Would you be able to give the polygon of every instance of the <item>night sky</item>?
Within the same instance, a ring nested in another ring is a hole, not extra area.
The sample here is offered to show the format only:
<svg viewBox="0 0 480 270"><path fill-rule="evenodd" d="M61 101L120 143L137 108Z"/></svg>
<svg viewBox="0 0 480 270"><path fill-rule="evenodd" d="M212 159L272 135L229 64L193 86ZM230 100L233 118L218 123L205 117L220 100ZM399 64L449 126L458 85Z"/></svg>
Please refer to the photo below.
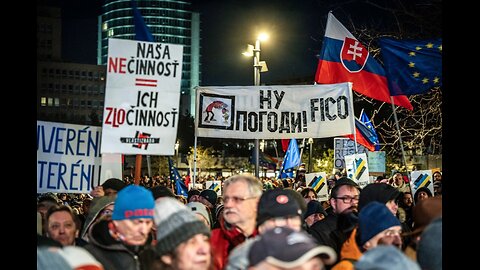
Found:
<svg viewBox="0 0 480 270"><path fill-rule="evenodd" d="M394 30L395 20L374 6L363 1L319 0L270 0L266 1L256 0L193 0L192 9L200 13L201 23L201 56L202 86L253 85L253 58L246 57L241 54L246 48L248 43L253 45L258 32L262 30L270 33L270 39L261 45L261 59L267 62L269 71L261 74L261 84L288 84L283 81L301 78L313 79L316 69L328 11L333 10L334 15L352 32L365 25L376 30L383 30L390 27ZM101 12L101 0L41 0L37 2L62 7L62 55L65 60L80 63L96 64L97 17ZM423 31L418 25L414 25L415 32ZM410 8L413 5L410 0L404 0ZM362 42L362 37L358 37Z"/></svg>
<svg viewBox="0 0 480 270"><path fill-rule="evenodd" d="M261 74L261 83L271 84L302 77L314 77L317 63L317 55L321 47L321 39L324 31L328 9L324 6L320 7L319 1L303 0L304 1L286 0L262 1L243 0L239 1L221 0L208 1L194 0L192 5L193 9L201 13L201 55L202 85L253 85L253 58L246 57L241 54L246 48L248 43L254 44L257 34L261 30L267 31L270 35L270 39L262 44L261 60L267 61L269 71ZM49 1L38 1L62 8L62 57L68 61L81 63L96 64L97 17L101 12L101 0L78 0L58 1Z"/></svg>

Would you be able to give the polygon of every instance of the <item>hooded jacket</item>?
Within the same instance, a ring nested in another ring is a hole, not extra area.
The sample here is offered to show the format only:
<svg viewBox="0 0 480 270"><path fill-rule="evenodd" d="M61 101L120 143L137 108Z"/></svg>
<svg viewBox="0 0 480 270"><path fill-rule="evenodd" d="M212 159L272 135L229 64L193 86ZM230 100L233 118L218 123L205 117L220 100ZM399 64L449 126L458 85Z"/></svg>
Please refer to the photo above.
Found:
<svg viewBox="0 0 480 270"><path fill-rule="evenodd" d="M119 269L130 270L138 270L149 269L155 258L155 253L151 247L151 239L149 238L144 246L128 246L110 236L109 220L101 220L98 222L93 224L92 229L88 231L88 236L90 243L83 247L94 256L103 266L105 270L115 270Z"/></svg>
<svg viewBox="0 0 480 270"><path fill-rule="evenodd" d="M87 234L88 230L92 225L98 218L102 210L103 210L108 206L115 203L115 196L102 196L104 197L95 198L92 202L92 204L89 210L88 215L83 226L80 238L88 242L88 238Z"/></svg>

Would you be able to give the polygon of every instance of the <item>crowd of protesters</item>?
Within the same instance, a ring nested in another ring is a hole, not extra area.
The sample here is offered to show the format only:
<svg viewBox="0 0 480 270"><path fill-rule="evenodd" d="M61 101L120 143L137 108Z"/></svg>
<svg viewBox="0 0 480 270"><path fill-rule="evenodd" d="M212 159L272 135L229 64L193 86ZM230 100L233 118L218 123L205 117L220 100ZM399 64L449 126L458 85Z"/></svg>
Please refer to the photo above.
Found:
<svg viewBox="0 0 480 270"><path fill-rule="evenodd" d="M328 200L319 201L314 189L305 185L304 168L300 168L295 179L257 178L247 174L235 175L228 178L200 178L197 183L203 183L203 189L189 189L188 197L176 196L168 177L145 177L135 186L131 178L119 179L111 178L93 189L90 194L39 194L37 206L37 269L177 269L181 270L288 269L442 269L442 176L439 171L434 174L433 193L427 188L419 188L413 196L408 180L399 172L389 178L379 176L376 181L360 189L356 182L338 172L328 178ZM205 187L205 180L217 180L222 182L222 197Z"/></svg>

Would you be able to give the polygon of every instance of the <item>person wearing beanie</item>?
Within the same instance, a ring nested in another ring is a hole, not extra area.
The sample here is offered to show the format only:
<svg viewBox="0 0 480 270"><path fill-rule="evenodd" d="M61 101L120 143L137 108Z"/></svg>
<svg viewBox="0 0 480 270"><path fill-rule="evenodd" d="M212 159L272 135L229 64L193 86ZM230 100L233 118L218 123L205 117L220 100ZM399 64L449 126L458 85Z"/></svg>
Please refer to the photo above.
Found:
<svg viewBox="0 0 480 270"><path fill-rule="evenodd" d="M414 199L415 205L419 203L419 202L428 198L433 197L432 193L430 189L424 186L416 190L415 194L414 195Z"/></svg>
<svg viewBox="0 0 480 270"><path fill-rule="evenodd" d="M350 236L358 221L358 205L360 193L360 187L352 179L345 177L341 177L336 181L335 185L331 190L329 202L331 206L325 211L328 215L326 218L313 224L307 231L317 240L319 244L330 246L339 254L342 245Z"/></svg>
<svg viewBox="0 0 480 270"><path fill-rule="evenodd" d="M151 191L143 187L134 185L129 185L118 192L111 220L107 219L102 219L92 225L88 233L89 244L84 247L104 266L105 270L116 269L132 269L144 268L147 263L143 258L150 257L146 255L154 253L149 248L151 240L150 234L153 224L155 202Z"/></svg>
<svg viewBox="0 0 480 270"><path fill-rule="evenodd" d="M397 215L398 206L396 201L400 194L400 192L394 187L390 185L383 183L373 183L369 184L363 188L359 198L358 209L360 212L362 208L370 202L375 201L385 204L390 211L391 211L393 215Z"/></svg>
<svg viewBox="0 0 480 270"><path fill-rule="evenodd" d="M200 191L196 189L193 188L189 190L187 194L188 195L187 199L188 197L187 201L190 202L194 201L198 201L198 197L200 193Z"/></svg>
<svg viewBox="0 0 480 270"><path fill-rule="evenodd" d="M401 233L401 225L399 221L390 211L386 206L386 205L376 201L372 201L362 208L362 209L359 213L358 226L352 232L350 236L344 243L342 246L340 254L340 261L331 269L334 270L354 269L354 262L358 261L364 252L380 245L391 245L400 249L402 244Z"/></svg>
<svg viewBox="0 0 480 270"><path fill-rule="evenodd" d="M296 196L297 192L290 189L274 189L264 192L260 198L257 209L257 225L259 234L254 238L249 239L240 245L234 248L230 254L228 259L228 263L225 269L227 270L242 269L247 269L249 265L248 254L253 243L266 231L278 227L284 227L299 232L302 228L302 220L303 212Z"/></svg>
<svg viewBox="0 0 480 270"><path fill-rule="evenodd" d="M184 205L172 198L164 198L155 202L155 212L154 217L157 230L157 242L155 246L156 253L159 257L159 269L188 270L186 269L205 270L210 269L212 264L209 237L210 239L210 229L201 221Z"/></svg>
<svg viewBox="0 0 480 270"><path fill-rule="evenodd" d="M207 189L200 192L199 197L199 202L200 202L204 204L212 211L215 209L217 198L217 194L215 191L210 189Z"/></svg>
<svg viewBox="0 0 480 270"><path fill-rule="evenodd" d="M313 200L307 203L307 209L303 216L304 220L308 227L310 227L317 222L322 220L328 215L319 201Z"/></svg>
<svg viewBox="0 0 480 270"><path fill-rule="evenodd" d="M185 205L201 220L201 221L205 223L208 228L210 228L211 220L209 211L205 205L199 202L191 202Z"/></svg>

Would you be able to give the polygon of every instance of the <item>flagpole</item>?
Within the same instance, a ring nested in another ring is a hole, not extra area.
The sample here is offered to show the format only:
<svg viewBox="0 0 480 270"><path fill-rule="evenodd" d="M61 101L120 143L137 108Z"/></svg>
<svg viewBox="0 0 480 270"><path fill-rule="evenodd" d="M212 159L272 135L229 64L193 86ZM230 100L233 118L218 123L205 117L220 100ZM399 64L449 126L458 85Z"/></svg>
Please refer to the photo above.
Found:
<svg viewBox="0 0 480 270"><path fill-rule="evenodd" d="M394 104L393 96L390 96L392 109L393 110L394 118L395 122L399 137L400 147L401 145L402 158L405 168L405 170L409 183L410 192L413 194L411 186L411 180L410 176L408 172L408 166L407 168L405 153L402 139L397 116L396 111Z"/></svg>
<svg viewBox="0 0 480 270"><path fill-rule="evenodd" d="M194 164L193 177L192 188L195 188L196 178L196 174L197 168L196 170L197 164L197 136L195 132L194 143Z"/></svg>
<svg viewBox="0 0 480 270"><path fill-rule="evenodd" d="M305 138L303 138L302 144L302 148L300 152L300 165L302 163L301 160L303 154L303 150L305 146Z"/></svg>
<svg viewBox="0 0 480 270"><path fill-rule="evenodd" d="M136 156L135 167L134 183L135 185L139 185L140 180L141 176L141 170L142 160L142 156L141 154L137 154Z"/></svg>
<svg viewBox="0 0 480 270"><path fill-rule="evenodd" d="M196 174L197 154L197 144L198 120L198 113L197 104L199 100L198 88L196 86L195 89L194 87L196 99L195 100L195 115L196 113L195 122L194 141L194 160L193 158L194 163L193 180L192 185L192 189L195 189L196 178Z"/></svg>
<svg viewBox="0 0 480 270"><path fill-rule="evenodd" d="M352 120L352 132L354 136L355 148L355 154L359 153L358 152L357 141L356 130L355 123L355 119L353 103L353 98L352 83L349 82L348 85L349 85L351 100L352 98L351 107L351 111L353 115Z"/></svg>

